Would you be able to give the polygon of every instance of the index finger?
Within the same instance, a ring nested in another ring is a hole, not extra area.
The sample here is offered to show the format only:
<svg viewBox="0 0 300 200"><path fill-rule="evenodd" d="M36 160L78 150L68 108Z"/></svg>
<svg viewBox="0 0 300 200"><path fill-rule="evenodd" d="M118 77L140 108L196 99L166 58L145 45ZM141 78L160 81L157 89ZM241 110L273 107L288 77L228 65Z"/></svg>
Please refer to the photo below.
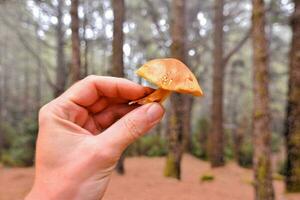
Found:
<svg viewBox="0 0 300 200"><path fill-rule="evenodd" d="M144 87L138 84L123 78L110 77L91 75L76 83L61 96L77 104L85 107L90 106L102 97L118 98L130 101L131 100L135 100L144 97L152 91L150 88Z"/></svg>

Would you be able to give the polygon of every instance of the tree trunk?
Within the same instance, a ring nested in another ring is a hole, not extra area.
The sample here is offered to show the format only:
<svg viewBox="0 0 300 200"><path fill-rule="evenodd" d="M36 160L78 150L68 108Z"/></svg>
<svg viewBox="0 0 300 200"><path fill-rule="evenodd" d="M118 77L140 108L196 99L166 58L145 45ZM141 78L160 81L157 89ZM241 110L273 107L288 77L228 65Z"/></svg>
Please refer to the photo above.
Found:
<svg viewBox="0 0 300 200"><path fill-rule="evenodd" d="M208 139L210 127L209 121L205 118L201 118L199 122L199 128L201 128L197 131L199 131L199 141L201 152L201 154L199 156L204 159L207 159L208 157Z"/></svg>
<svg viewBox="0 0 300 200"><path fill-rule="evenodd" d="M245 133L247 130L248 125L248 121L247 117L243 117L239 124L238 122L237 125L237 127L235 131L233 136L234 142L234 155L235 159L240 166L242 166L243 165L242 160L243 160L242 156L242 146L244 139Z"/></svg>
<svg viewBox="0 0 300 200"><path fill-rule="evenodd" d="M286 140L287 156L287 165L286 188L287 192L300 192L300 3L298 0L294 0L295 6L295 10L292 19L291 24L293 32L292 44L290 54L289 82L289 86L287 108L287 115L285 135Z"/></svg>
<svg viewBox="0 0 300 200"><path fill-rule="evenodd" d="M192 137L191 132L192 132L191 127L192 109L194 101L194 98L191 96L184 96L184 102L185 100L184 107L185 111L184 112L182 118L183 116L184 124L183 122L184 128L184 150L188 152L192 151L191 150L191 141Z"/></svg>
<svg viewBox="0 0 300 200"><path fill-rule="evenodd" d="M210 155L210 159L212 167L217 167L225 165L223 154L224 149L223 117L223 83L224 73L223 52L223 31L224 17L223 13L224 7L224 0L215 0L214 34L214 39L213 37L214 44L214 48L213 55L214 53L213 74L213 85L212 108L212 118L211 123L212 127L210 137L209 147Z"/></svg>
<svg viewBox="0 0 300 200"><path fill-rule="evenodd" d="M253 80L254 88L253 129L254 156L253 161L254 165L255 187L255 200L274 200L274 192L272 183L271 154L270 142L271 142L270 118L269 103L269 98L268 83L269 79L268 68L268 48L265 29L265 15L264 0L252 0L253 7L252 14L252 34L253 56Z"/></svg>
<svg viewBox="0 0 300 200"><path fill-rule="evenodd" d="M57 97L64 92L66 86L67 80L67 73L65 61L64 38L63 16L63 14L64 0L60 0L58 1L57 10L57 19L58 21L56 27L56 77L56 81L54 91L54 97Z"/></svg>
<svg viewBox="0 0 300 200"><path fill-rule="evenodd" d="M2 119L5 119L6 122L9 122L10 119L8 113L8 109L9 105L8 105L10 97L11 97L10 83L10 78L12 74L11 69L11 67L8 67L8 63L7 62L8 56L9 42L7 37L6 36L3 43L3 47L5 50L3 53L3 88L2 107Z"/></svg>
<svg viewBox="0 0 300 200"><path fill-rule="evenodd" d="M3 98L4 94L3 87L3 83L4 77L2 72L3 68L2 70L1 59L0 61L0 72L1 70L0 77L0 126L1 128L3 117L2 119L3 113ZM1 138L1 132L0 134L0 140Z"/></svg>
<svg viewBox="0 0 300 200"><path fill-rule="evenodd" d="M71 18L71 22L72 38L71 36L72 42L72 64L71 69L72 81L73 83L76 82L81 79L81 65L80 50L80 46L79 27L79 19L78 14L79 0L72 0L71 3L71 8L70 12Z"/></svg>
<svg viewBox="0 0 300 200"><path fill-rule="evenodd" d="M124 0L112 0L113 11L114 15L113 27L113 31L112 52L113 50L112 59L112 66L111 75L113 76L120 77L124 77L124 73L123 54L123 48L124 38L123 29L123 25L125 18L125 5Z"/></svg>
<svg viewBox="0 0 300 200"><path fill-rule="evenodd" d="M41 59L37 59L35 74L36 79L34 80L36 81L35 86L35 105L34 110L36 118L38 113L38 112L40 108L42 101L41 103L42 93L41 95L42 87L42 63ZM38 27L36 27L36 29L37 47L36 47L38 52L42 54L41 41L38 34ZM40 20L40 15L39 18Z"/></svg>
<svg viewBox="0 0 300 200"><path fill-rule="evenodd" d="M112 0L112 4L114 17L113 26L113 31L112 52L113 50L112 59L112 67L110 71L110 75L112 76L119 77L124 77L124 73L123 52L124 35L123 30L123 24L125 20L125 4L124 0ZM124 163L125 157L125 153L124 153L119 160L118 165L117 163L116 169L119 174L124 174L125 172Z"/></svg>
<svg viewBox="0 0 300 200"><path fill-rule="evenodd" d="M184 105L185 101L183 95L176 93L171 95L170 101L171 105L170 115L168 123L168 131L167 135L168 139L168 152L166 164L164 173L166 177L171 177L181 179L180 166L183 151L184 135ZM171 21L171 35L172 39L171 52L171 56L185 62L185 0L172 0Z"/></svg>
<svg viewBox="0 0 300 200"><path fill-rule="evenodd" d="M24 76L23 91L23 97L19 97L23 100L20 101L20 104L22 104L23 116L27 116L29 114L30 110L30 102L29 102L31 98L30 97L30 81L29 62L25 62L24 71ZM26 59L30 60L29 58Z"/></svg>
<svg viewBox="0 0 300 200"><path fill-rule="evenodd" d="M83 75L86 76L87 76L89 72L88 67L88 61L89 45L89 40L88 40L86 32L88 23L88 16L87 16L89 12L89 3L90 2L86 1L84 3L84 13L85 11L83 22L83 32L84 48L84 61L83 68L84 70Z"/></svg>
<svg viewBox="0 0 300 200"><path fill-rule="evenodd" d="M3 61L3 50L2 52L0 48L0 73L1 71L0 76L0 149L3 149L4 143L4 137L2 129L3 121L3 106L4 100L3 102L4 90L4 76L3 72L4 70L2 65ZM0 157L2 152L0 150Z"/></svg>

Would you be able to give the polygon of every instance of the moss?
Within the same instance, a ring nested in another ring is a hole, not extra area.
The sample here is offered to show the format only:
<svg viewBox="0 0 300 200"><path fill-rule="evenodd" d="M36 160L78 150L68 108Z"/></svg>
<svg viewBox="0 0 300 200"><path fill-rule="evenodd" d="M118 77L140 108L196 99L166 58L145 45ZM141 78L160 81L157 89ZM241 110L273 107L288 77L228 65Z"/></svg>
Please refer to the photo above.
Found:
<svg viewBox="0 0 300 200"><path fill-rule="evenodd" d="M284 180L284 176L281 175L277 173L276 173L272 175L272 179L278 181L283 181Z"/></svg>
<svg viewBox="0 0 300 200"><path fill-rule="evenodd" d="M256 178L257 177L255 185L256 189L257 200L258 199L265 200L274 199L274 196L272 186L272 177L268 177L270 176L269 172L270 173L269 169L270 167L266 157L262 156L261 156L258 161Z"/></svg>
<svg viewBox="0 0 300 200"><path fill-rule="evenodd" d="M291 170L292 176L288 179L290 179L286 187L287 192L294 193L300 192L300 165L296 166L293 167L295 168L291 169L292 171Z"/></svg>
<svg viewBox="0 0 300 200"><path fill-rule="evenodd" d="M208 174L203 174L200 178L201 181L204 182L209 182L213 181L215 177L211 174L207 173Z"/></svg>
<svg viewBox="0 0 300 200"><path fill-rule="evenodd" d="M260 156L258 167L257 176L258 192L258 196L262 198L259 199L264 199L266 196L264 185L265 185L265 180L267 177L267 169L266 162L265 158L261 157Z"/></svg>
<svg viewBox="0 0 300 200"><path fill-rule="evenodd" d="M257 118L255 119L260 118L265 115L264 114L264 113L258 110L256 110L254 114L254 118Z"/></svg>
<svg viewBox="0 0 300 200"><path fill-rule="evenodd" d="M248 178L244 178L243 177L242 182L248 185L250 185L254 187L255 185L255 183L253 179Z"/></svg>
<svg viewBox="0 0 300 200"><path fill-rule="evenodd" d="M296 192L300 192L300 158L299 154L300 150L300 135L299 130L297 133L297 130L293 129L295 130L289 134L291 134L288 142L290 147L289 152L289 163L290 163L287 168L287 183L286 188L287 192L291 192L292 193Z"/></svg>
<svg viewBox="0 0 300 200"><path fill-rule="evenodd" d="M300 184L291 184L287 185L287 189L286 187L288 193L299 193L300 191Z"/></svg>
<svg viewBox="0 0 300 200"><path fill-rule="evenodd" d="M169 154L167 157L166 165L164 171L164 175L167 177L171 177L179 179L180 177L179 171L177 170L175 157L174 156L173 154Z"/></svg>

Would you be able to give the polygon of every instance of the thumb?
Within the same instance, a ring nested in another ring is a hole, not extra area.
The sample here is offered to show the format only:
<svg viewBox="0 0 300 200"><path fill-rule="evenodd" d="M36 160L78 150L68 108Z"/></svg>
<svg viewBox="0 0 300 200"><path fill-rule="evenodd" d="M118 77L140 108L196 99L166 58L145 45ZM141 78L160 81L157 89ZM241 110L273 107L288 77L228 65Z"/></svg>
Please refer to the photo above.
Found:
<svg viewBox="0 0 300 200"><path fill-rule="evenodd" d="M158 103L151 103L139 107L132 111L127 114L99 135L98 136L100 140L105 141L106 145L117 150L123 151L129 145L142 136L154 126L162 119L164 112L163 107Z"/></svg>

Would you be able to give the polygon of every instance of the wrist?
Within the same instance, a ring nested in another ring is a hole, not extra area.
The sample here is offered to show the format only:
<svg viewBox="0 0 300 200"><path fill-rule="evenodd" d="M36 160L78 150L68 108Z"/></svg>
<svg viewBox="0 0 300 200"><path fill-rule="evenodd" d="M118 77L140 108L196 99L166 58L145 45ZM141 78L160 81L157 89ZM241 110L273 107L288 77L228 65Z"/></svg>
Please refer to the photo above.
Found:
<svg viewBox="0 0 300 200"><path fill-rule="evenodd" d="M42 183L35 182L31 190L25 198L25 200L41 200L39 199L48 200L68 199L74 199L74 196L76 193L75 189L71 187L71 184L67 185L60 181L61 182L52 182L46 181L48 182L40 182Z"/></svg>

